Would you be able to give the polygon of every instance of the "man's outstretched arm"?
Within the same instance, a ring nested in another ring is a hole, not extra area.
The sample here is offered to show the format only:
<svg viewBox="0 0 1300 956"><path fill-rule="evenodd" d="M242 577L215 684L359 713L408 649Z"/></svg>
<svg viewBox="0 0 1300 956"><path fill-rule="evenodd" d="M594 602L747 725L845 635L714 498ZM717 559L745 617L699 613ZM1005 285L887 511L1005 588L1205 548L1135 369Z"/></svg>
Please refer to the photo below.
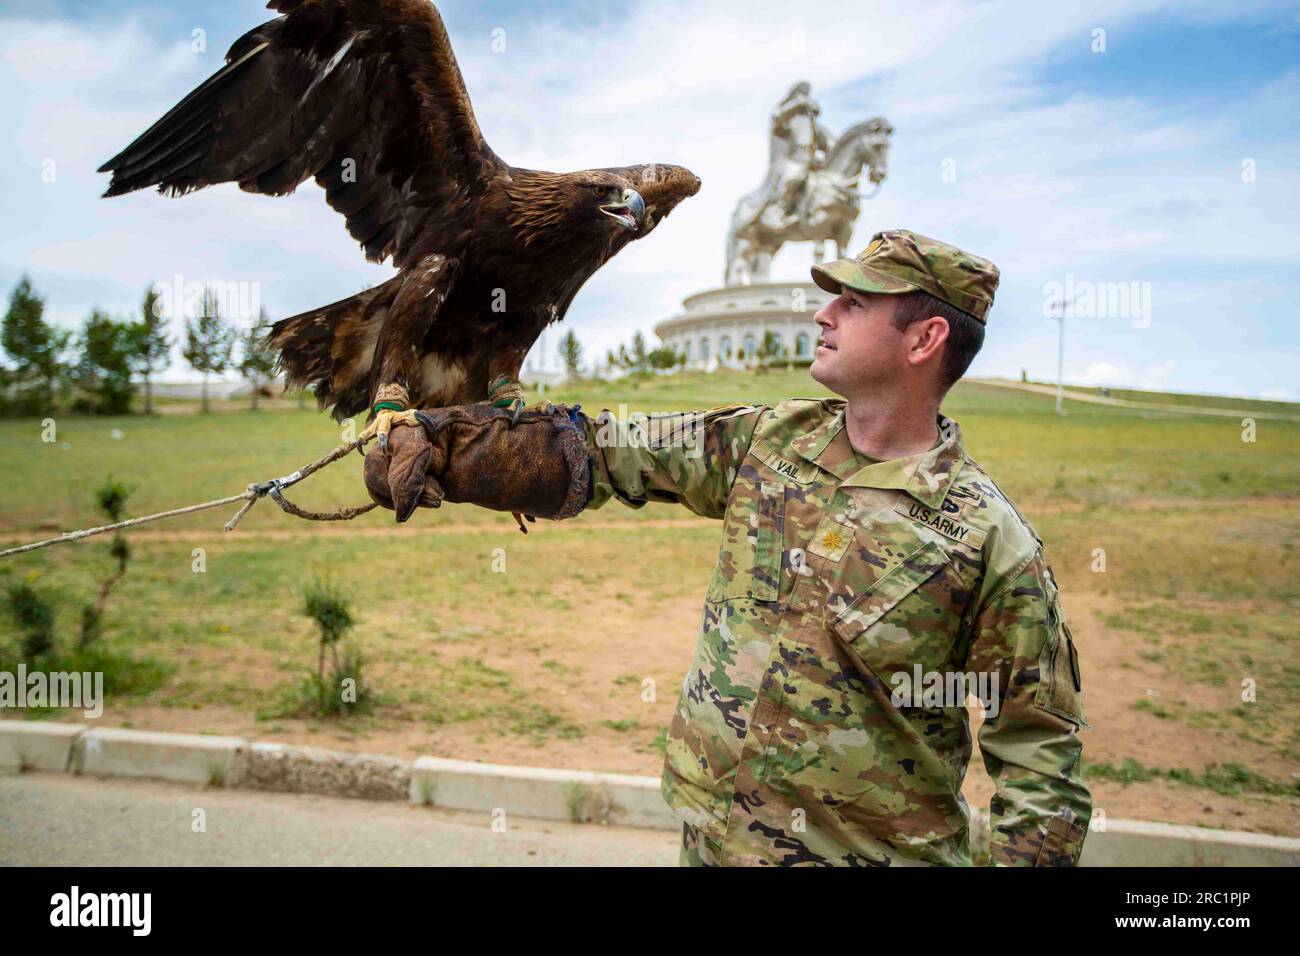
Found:
<svg viewBox="0 0 1300 956"><path fill-rule="evenodd" d="M634 415L620 421L606 409L596 419L585 419L586 446L592 462L592 496L588 508L599 508L613 498L636 509L650 501L676 502L705 517L722 518L737 471L749 449L755 428L768 406L734 405L699 411L652 415Z"/></svg>
<svg viewBox="0 0 1300 956"><path fill-rule="evenodd" d="M533 407L514 419L507 411L480 404L417 411L418 428L395 428L385 449L373 446L366 455L365 480L372 498L405 521L417 506L436 507L443 501L471 503L492 509L561 520L615 498L634 508L651 501L679 502L698 514L721 518L733 482L766 406L725 406L705 411L618 419L606 412L594 420L566 405Z"/></svg>

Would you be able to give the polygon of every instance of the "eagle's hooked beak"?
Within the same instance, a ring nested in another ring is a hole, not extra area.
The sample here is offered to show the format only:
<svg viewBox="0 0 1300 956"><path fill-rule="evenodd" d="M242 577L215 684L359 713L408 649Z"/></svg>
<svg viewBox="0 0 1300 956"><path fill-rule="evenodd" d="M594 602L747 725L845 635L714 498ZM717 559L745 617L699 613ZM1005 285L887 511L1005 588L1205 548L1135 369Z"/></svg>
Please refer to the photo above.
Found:
<svg viewBox="0 0 1300 956"><path fill-rule="evenodd" d="M645 216L645 203L641 195L635 189L625 188L617 199L599 207L601 212L615 219L625 228L629 230L637 230Z"/></svg>

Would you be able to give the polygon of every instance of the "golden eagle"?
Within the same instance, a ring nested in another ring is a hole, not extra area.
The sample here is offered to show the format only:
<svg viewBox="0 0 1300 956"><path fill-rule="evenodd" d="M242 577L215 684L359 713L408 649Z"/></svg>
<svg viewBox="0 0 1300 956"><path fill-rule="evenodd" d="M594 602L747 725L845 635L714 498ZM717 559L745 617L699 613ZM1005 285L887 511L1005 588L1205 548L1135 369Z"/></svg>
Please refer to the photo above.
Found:
<svg viewBox="0 0 1300 956"><path fill-rule="evenodd" d="M391 258L399 273L387 282L345 300L278 322L267 336L291 385L314 385L319 405L340 420L373 407L382 386L402 386L411 408L487 401L522 404L518 375L525 356L546 325L562 319L576 292L593 273L630 241L646 236L680 201L698 191L699 178L682 167L654 164L557 174L508 166L484 142L441 17L428 0L272 0L268 7L281 15L235 41L223 66L99 171L113 173L106 197L152 186L172 196L224 181L263 195L286 195L312 176L372 262Z"/></svg>

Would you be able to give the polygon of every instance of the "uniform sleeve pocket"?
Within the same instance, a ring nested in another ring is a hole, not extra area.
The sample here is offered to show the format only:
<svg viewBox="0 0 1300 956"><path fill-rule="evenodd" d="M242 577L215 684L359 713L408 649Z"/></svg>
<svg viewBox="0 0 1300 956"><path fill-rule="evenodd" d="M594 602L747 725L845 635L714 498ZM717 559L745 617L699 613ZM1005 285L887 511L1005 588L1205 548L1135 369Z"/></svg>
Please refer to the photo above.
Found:
<svg viewBox="0 0 1300 956"><path fill-rule="evenodd" d="M725 517L719 567L710 586L709 600L749 600L757 602L775 602L779 600L783 557L785 485L778 481L744 477L736 483Z"/></svg>
<svg viewBox="0 0 1300 956"><path fill-rule="evenodd" d="M1077 652L1068 625L1064 620L1057 600L1053 600L1049 606L1049 636L1039 660L1040 680L1034 703L1041 709L1085 729L1091 728L1083 707L1081 681Z"/></svg>
<svg viewBox="0 0 1300 956"><path fill-rule="evenodd" d="M1078 864L1086 832L1081 826L1060 817L1051 820L1036 858L1035 867L1055 866L1074 866Z"/></svg>
<svg viewBox="0 0 1300 956"><path fill-rule="evenodd" d="M752 599L756 601L779 601L780 577L783 549L784 485L779 482L761 481L758 506L755 551L752 579Z"/></svg>

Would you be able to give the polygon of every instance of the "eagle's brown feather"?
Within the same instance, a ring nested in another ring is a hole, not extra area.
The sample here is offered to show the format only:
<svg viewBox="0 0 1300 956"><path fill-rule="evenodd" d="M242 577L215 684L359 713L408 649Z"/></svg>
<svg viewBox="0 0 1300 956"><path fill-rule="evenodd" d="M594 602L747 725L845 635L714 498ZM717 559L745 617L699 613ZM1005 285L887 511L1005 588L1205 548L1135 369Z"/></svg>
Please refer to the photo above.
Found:
<svg viewBox="0 0 1300 956"><path fill-rule="evenodd" d="M224 66L100 170L112 173L108 197L153 185L171 196L232 180L248 191L282 196L313 177L371 261L393 260L399 275L372 290L276 323L267 342L277 350L290 385L313 384L321 407L331 406L339 419L369 409L378 384L399 381L419 405L461 404L486 399L489 382L502 375L516 378L524 358L544 327L561 319L581 284L626 243L646 235L676 204L699 189L699 179L681 167L648 165L560 174L509 167L485 143L440 15L427 0L272 0L269 6L282 15L236 40ZM598 210L599 196L621 195L627 187L639 192L646 212L633 229Z"/></svg>

